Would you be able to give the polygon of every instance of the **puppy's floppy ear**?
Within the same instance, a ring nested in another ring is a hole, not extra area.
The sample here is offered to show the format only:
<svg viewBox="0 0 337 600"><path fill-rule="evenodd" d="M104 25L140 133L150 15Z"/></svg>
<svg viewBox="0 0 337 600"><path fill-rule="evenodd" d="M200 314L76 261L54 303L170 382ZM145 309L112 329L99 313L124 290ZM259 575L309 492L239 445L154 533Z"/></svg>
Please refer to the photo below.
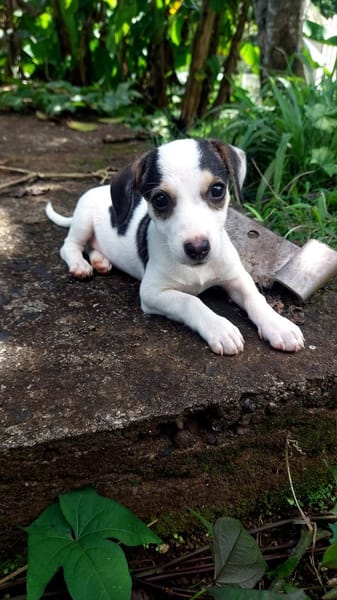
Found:
<svg viewBox="0 0 337 600"><path fill-rule="evenodd" d="M112 179L110 186L110 192L112 204L110 211L112 225L117 228L119 234L124 234L126 230L134 210L141 200L140 183L142 179L142 175L146 167L146 157L151 153L146 153L134 163L125 168Z"/></svg>
<svg viewBox="0 0 337 600"><path fill-rule="evenodd" d="M151 157L152 157L155 151L151 150L142 155L133 165L134 175L134 189L141 193L148 169Z"/></svg>
<svg viewBox="0 0 337 600"><path fill-rule="evenodd" d="M244 151L236 147L229 144L225 144L218 140L213 139L209 141L226 166L229 173L232 178L235 196L238 203L242 203L242 196L241 191L246 174L246 156Z"/></svg>

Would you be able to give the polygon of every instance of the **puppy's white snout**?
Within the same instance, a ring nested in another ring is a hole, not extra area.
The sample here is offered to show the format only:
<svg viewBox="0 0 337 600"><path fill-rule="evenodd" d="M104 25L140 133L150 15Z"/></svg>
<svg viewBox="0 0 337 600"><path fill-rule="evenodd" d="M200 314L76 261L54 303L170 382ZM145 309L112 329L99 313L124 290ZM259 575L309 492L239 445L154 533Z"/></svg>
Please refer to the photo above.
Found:
<svg viewBox="0 0 337 600"><path fill-rule="evenodd" d="M184 250L187 256L194 261L202 261L206 258L210 251L210 243L208 239L200 238L195 238L194 240L186 241L184 244Z"/></svg>

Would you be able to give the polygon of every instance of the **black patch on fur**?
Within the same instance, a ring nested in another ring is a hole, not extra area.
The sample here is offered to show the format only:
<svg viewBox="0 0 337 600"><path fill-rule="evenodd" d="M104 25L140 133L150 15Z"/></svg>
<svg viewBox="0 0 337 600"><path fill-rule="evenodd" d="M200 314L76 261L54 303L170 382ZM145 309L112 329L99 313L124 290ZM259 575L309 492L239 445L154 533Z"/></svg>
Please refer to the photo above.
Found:
<svg viewBox="0 0 337 600"><path fill-rule="evenodd" d="M229 171L226 165L215 148L209 140L197 140L198 145L200 150L200 168L203 170L207 170L211 171L214 175L220 177L226 184L229 179Z"/></svg>
<svg viewBox="0 0 337 600"><path fill-rule="evenodd" d="M148 241L147 236L148 232L148 228L151 218L146 214L140 222L138 226L137 233L137 248L138 254L143 263L144 267L145 267L148 261Z"/></svg>
<svg viewBox="0 0 337 600"><path fill-rule="evenodd" d="M156 149L147 154L144 160L143 169L141 177L139 183L139 191L148 201L150 192L155 188L160 186L162 179L162 174L160 171L158 163L158 150Z"/></svg>
<svg viewBox="0 0 337 600"><path fill-rule="evenodd" d="M242 204L242 200L241 187L239 180L240 164L240 159L237 153L231 145L225 144L219 140L213 139L206 141L209 145L211 149L219 158L222 162L233 185L236 201L240 204Z"/></svg>
<svg viewBox="0 0 337 600"><path fill-rule="evenodd" d="M134 172L131 166L125 168L122 172L113 178L110 186L110 190L112 205L110 208L110 215L112 227L117 228L118 234L121 235L125 235L134 211L140 202L142 196L140 192L135 189L135 185Z"/></svg>

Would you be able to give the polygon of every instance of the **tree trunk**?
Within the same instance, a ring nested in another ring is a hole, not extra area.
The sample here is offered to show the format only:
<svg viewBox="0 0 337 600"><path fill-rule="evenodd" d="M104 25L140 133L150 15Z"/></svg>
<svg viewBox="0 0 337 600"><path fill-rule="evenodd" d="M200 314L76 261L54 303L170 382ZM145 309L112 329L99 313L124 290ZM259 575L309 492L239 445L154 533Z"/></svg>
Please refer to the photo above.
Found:
<svg viewBox="0 0 337 600"><path fill-rule="evenodd" d="M200 94L200 99L197 110L197 117L202 118L205 114L209 106L209 100L214 84L214 74L212 71L211 67L206 64L205 76L202 83L202 88ZM220 38L222 21L224 17L224 8L221 11L217 13L214 21L214 25L208 52L207 64L211 58L216 56Z"/></svg>
<svg viewBox="0 0 337 600"><path fill-rule="evenodd" d="M231 79L236 72L239 56L240 46L244 31L250 4L250 0L243 0L239 17L236 31L232 39L228 56L224 64L223 73L223 77L221 81L218 93L213 105L215 109L230 101L231 89Z"/></svg>
<svg viewBox="0 0 337 600"><path fill-rule="evenodd" d="M212 6L211 0L203 0L201 14L198 26L194 38L192 46L192 55L190 68L181 110L180 125L183 129L190 127L195 119L200 101L203 83L211 38L213 31L216 13Z"/></svg>
<svg viewBox="0 0 337 600"><path fill-rule="evenodd" d="M264 81L268 73L283 72L287 70L290 58L294 58L291 67L293 72L299 76L303 76L303 66L300 60L296 56L302 49L302 28L305 0L284 0L281 2L278 0L253 0L256 21L258 26L258 43L260 48L261 62L261 80Z"/></svg>

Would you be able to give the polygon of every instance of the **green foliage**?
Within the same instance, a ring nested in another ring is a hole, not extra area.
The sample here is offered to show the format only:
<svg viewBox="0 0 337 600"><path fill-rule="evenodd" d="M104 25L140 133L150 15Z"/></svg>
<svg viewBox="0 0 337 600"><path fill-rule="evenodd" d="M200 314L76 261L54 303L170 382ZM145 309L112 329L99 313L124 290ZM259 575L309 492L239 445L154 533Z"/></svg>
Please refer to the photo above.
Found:
<svg viewBox="0 0 337 600"><path fill-rule="evenodd" d="M228 106L223 109L218 121L211 119L200 124L194 131L197 135L219 137L244 149L248 157L248 175L245 187L246 208L257 218L273 229L297 241L303 242L310 237L315 237L337 247L337 229L336 225L337 199L336 189L337 175L337 82L330 77L326 78L319 87L295 78L270 79L260 102L256 102L245 92L238 90L236 107Z"/></svg>
<svg viewBox="0 0 337 600"><path fill-rule="evenodd" d="M219 518L213 525L201 515L194 511L190 512L197 517L205 527L208 533L212 538L212 553L214 557L215 570L214 575L214 585L209 588L205 588L193 596L195 600L207 592L216 600L276 600L284 597L290 600L308 600L306 594L302 591L292 587L287 582L307 549L310 545L312 538L308 541L307 531L303 530L301 538L290 557L273 573L268 574L271 584L270 590L260 591L253 589L267 571L267 565L256 541L237 519L226 517ZM278 588L275 592L273 588Z"/></svg>
<svg viewBox="0 0 337 600"><path fill-rule="evenodd" d="M131 595L131 579L125 555L119 544L107 538L112 538L125 545L132 546L152 543L157 544L162 541L132 513L115 501L99 496L91 487L61 495L57 504L50 505L27 529L28 535L28 555L27 600L40 600L46 586L59 569L63 568L65 581L71 596L74 600L90 600L94 598L109 600L129 600Z"/></svg>
<svg viewBox="0 0 337 600"><path fill-rule="evenodd" d="M134 98L138 98L139 94L131 88L130 83L120 83L115 90L103 91L97 86L83 87L74 86L66 81L58 81L38 85L31 83L21 84L19 83L7 90L0 91L0 110L9 109L22 112L32 108L52 117L67 113L73 114L80 111L92 111L99 114L115 114L122 109L130 105Z"/></svg>
<svg viewBox="0 0 337 600"><path fill-rule="evenodd" d="M91 0L59 0L49 3L44 0L21 0L14 11L4 11L4 17L0 24L0 83L14 88L18 101L10 93L4 106L22 110L22 92L20 83L33 83L48 96L45 83L65 81L74 86L97 89L103 94L113 91L112 96L104 98L98 109L110 114L115 110L113 99L118 86L125 84L140 94L142 109L152 113L157 108L169 111L178 118L184 96L187 92L186 83L193 58L198 55L198 32L207 12L203 10L204 3L191 0L102 0L98 2ZM216 0L208 0L209 10L215 12L214 34L211 44L207 46L195 77L205 84L197 92L196 112L200 115L205 112L217 93L220 77L230 69L225 60L232 54L230 80L239 58L239 45L245 29L237 24L242 4L232 1L224 4ZM258 57L253 43L249 42L242 54L242 59L256 69ZM56 114L76 108L76 104L60 96ZM31 85L24 89L27 94L25 107L29 101L32 108L36 107L36 89ZM232 39L239 29L239 35L236 39L237 50L231 53ZM53 114L53 107L47 106L46 114ZM181 117L180 126L190 121ZM243 23L247 18L246 12L242 17ZM28 94L28 89L33 94L31 99ZM39 102L48 103L42 97Z"/></svg>
<svg viewBox="0 0 337 600"><path fill-rule="evenodd" d="M333 15L337 13L337 0L313 0L313 4L317 6L322 14L323 15L327 18L329 18L333 16Z"/></svg>
<svg viewBox="0 0 337 600"><path fill-rule="evenodd" d="M252 589L262 576L266 569L266 564L259 548L255 540L244 528L238 520L227 517L224 517L217 520L214 526L213 538L213 542L215 566L215 582L220 585L229 585Z"/></svg>

